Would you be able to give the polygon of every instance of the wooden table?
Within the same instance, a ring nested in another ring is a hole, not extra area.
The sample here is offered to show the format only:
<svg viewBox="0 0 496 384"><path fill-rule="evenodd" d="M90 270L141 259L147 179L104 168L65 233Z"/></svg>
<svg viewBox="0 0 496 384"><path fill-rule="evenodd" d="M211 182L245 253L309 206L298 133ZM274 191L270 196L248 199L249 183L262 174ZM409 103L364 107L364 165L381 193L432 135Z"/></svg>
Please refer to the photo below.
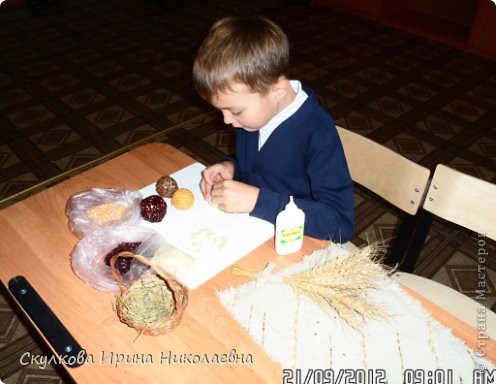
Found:
<svg viewBox="0 0 496 384"><path fill-rule="evenodd" d="M230 267L190 293L190 299L181 323L172 333L160 336L141 336L136 339L136 331L119 322L113 309L114 295L100 292L89 287L74 274L71 268L70 254L78 239L68 229L65 205L73 193L95 187L139 189L154 182L162 175L172 173L195 162L192 158L168 145L155 143L142 146L0 211L0 226L2 233L0 240L0 278L5 285L15 275L24 275L70 332L85 349L92 361L76 368L67 368L68 372L77 382L128 383L144 382L205 383L282 383L282 369L264 353L221 305L215 294L215 290L246 282L245 278L232 275ZM306 237L302 251L287 257L277 256L270 240L235 264L247 269L262 270L269 261L281 267L296 261L316 248L324 247L327 243ZM229 357L233 350L239 358L238 362L231 363ZM219 363L211 363L217 356Z"/></svg>
<svg viewBox="0 0 496 384"><path fill-rule="evenodd" d="M172 333L160 336L141 336L136 339L136 331L121 323L113 310L114 295L100 292L89 287L74 274L71 268L70 254L78 239L69 231L65 208L68 200L74 193L95 187L139 189L155 181L162 175L172 173L195 162L192 158L168 145L155 143L142 146L0 211L0 257L1 261L0 278L6 286L12 276L24 275L95 362L67 370L77 382L125 383L170 381L178 383L221 382L253 383L257 382L272 383L281 382L282 374L279 367L259 348L221 305L215 295L213 290L225 288L235 283L244 283L246 279L232 275L229 268L197 289L190 291L190 299L181 323ZM288 258L275 255L271 240L237 263L243 267L260 270L270 261L284 265L321 244L309 238L303 251ZM188 364L193 355L213 357L228 354L234 349L239 356L251 354L253 363ZM115 362L122 356L153 360L153 364L142 363L128 364ZM174 364L171 360L182 358L187 361Z"/></svg>

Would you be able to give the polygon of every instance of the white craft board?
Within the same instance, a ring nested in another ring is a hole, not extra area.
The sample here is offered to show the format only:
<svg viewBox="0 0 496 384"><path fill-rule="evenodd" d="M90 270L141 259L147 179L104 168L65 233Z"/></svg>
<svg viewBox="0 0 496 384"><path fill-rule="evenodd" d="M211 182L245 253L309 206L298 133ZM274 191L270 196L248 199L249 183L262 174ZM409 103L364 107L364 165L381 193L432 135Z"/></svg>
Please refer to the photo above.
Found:
<svg viewBox="0 0 496 384"><path fill-rule="evenodd" d="M188 188L194 193L195 199L194 205L188 210L183 211L175 208L167 197L165 200L168 206L166 215L160 223L151 223L143 220L142 225L156 230L171 244L185 253L195 258L197 262L192 270L181 281L189 288L196 288L274 236L274 228L273 224L246 214L224 212L212 206L204 199L199 186L201 178L201 173L205 166L199 163L195 163L170 175L177 181L179 188ZM156 194L155 182L139 190L144 197ZM193 245L192 239L198 232L210 234L209 238L201 238L197 236Z"/></svg>

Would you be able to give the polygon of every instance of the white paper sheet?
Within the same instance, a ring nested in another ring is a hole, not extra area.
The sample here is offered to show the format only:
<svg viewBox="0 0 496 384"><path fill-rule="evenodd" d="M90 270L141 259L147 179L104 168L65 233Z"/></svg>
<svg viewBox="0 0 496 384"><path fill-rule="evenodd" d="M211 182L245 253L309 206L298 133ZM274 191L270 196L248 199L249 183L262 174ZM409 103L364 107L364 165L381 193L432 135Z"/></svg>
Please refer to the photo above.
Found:
<svg viewBox="0 0 496 384"><path fill-rule="evenodd" d="M167 213L161 223L151 223L143 220L142 225L155 229L170 243L182 251L198 260L192 271L181 280L188 288L195 288L220 272L269 239L274 236L274 226L266 221L252 217L247 214L225 213L214 207L204 200L199 187L202 170L206 167L199 163L195 163L171 175L177 181L179 188L189 188L195 196L195 202L192 208L182 211L175 208L167 197L165 200L168 206ZM144 198L155 193L155 182L140 190Z"/></svg>

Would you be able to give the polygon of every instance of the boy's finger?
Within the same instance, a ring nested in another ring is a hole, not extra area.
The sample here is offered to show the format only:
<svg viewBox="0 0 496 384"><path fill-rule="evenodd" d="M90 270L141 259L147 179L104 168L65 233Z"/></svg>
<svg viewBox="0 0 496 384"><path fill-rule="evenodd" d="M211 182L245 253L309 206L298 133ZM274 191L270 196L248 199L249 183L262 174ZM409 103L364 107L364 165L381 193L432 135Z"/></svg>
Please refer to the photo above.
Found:
<svg viewBox="0 0 496 384"><path fill-rule="evenodd" d="M213 179L213 183L217 183L223 181L223 178L220 173L218 174L216 174Z"/></svg>
<svg viewBox="0 0 496 384"><path fill-rule="evenodd" d="M207 183L205 180L206 179L202 179L200 183L200 189L204 197L207 198L211 195L210 194L212 188L211 184Z"/></svg>

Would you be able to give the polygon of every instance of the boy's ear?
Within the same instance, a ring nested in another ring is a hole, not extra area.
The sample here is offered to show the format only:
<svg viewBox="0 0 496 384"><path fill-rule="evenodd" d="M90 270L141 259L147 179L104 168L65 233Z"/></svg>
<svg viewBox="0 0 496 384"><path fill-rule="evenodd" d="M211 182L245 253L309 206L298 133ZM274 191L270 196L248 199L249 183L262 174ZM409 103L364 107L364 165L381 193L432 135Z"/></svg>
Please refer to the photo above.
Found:
<svg viewBox="0 0 496 384"><path fill-rule="evenodd" d="M277 102L278 101L282 99L287 95L289 91L291 86L289 81L286 77L282 76L280 77L279 77L277 81L272 85L271 90Z"/></svg>

